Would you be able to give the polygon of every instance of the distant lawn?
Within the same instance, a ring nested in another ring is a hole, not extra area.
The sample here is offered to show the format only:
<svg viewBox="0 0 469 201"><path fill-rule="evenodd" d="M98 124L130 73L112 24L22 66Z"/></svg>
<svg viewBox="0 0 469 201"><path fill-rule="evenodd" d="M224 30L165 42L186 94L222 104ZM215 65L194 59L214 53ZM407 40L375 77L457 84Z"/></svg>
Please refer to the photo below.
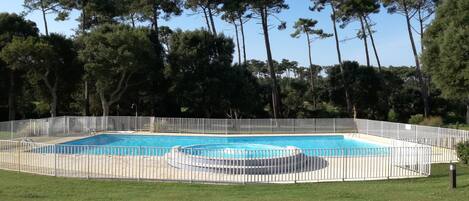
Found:
<svg viewBox="0 0 469 201"><path fill-rule="evenodd" d="M0 140L6 140L6 139L10 140L11 138L11 132L0 131Z"/></svg>
<svg viewBox="0 0 469 201"><path fill-rule="evenodd" d="M453 124L452 125L448 125L449 129L450 128L465 130L469 130L469 124L461 124L457 125Z"/></svg>
<svg viewBox="0 0 469 201"><path fill-rule="evenodd" d="M4 171L0 171L0 200L10 201L39 200L55 200L59 201L68 200L101 200L105 201L150 200L197 200L206 201L263 200L267 201L330 200L417 200L425 201L436 200L468 200L469 194L469 167L458 166L458 189L454 190L448 189L448 165L444 164L432 165L432 176L428 178L381 181L359 182L344 182L278 185L273 184L251 185L210 185L150 182L90 180L59 178Z"/></svg>

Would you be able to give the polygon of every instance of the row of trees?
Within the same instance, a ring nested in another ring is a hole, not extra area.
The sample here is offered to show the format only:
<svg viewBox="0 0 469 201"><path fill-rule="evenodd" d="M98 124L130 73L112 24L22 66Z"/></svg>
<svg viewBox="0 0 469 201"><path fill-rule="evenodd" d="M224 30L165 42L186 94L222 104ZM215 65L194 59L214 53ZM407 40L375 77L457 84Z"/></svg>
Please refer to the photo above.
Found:
<svg viewBox="0 0 469 201"><path fill-rule="evenodd" d="M45 36L39 36L34 23L24 20L20 15L2 14L3 27L0 34L7 39L0 47L3 73L9 82L4 84L9 90L8 100L9 118L15 118L15 113L18 109L15 99L20 95L31 94L24 99L27 103L36 102L34 108L48 108L51 116L56 116L58 104L63 104L64 113L96 114L100 112L104 115L130 112L127 107L119 107L136 103L146 106L145 114L179 115L215 117L265 116L280 117L291 117L323 114L330 115L332 110L339 115L368 116L385 119L390 111L402 113L402 118L420 112L414 109L420 107L425 115L439 113L437 101L439 90L430 91L431 83L422 70L420 59L413 33L417 33L423 38L426 25L438 5L435 0L312 0L311 11L322 12L327 8L331 13L333 33L327 33L315 27L318 21L308 18L300 18L294 25L294 32L291 36L297 38L304 33L309 50L314 39L321 39L334 36L339 65L325 68L327 76L320 76L321 67L313 65L310 50L307 54L310 63L307 68L301 67L295 62L285 60L280 63L273 60L269 37L270 25L276 21L279 29L285 29L287 24L275 15L290 7L282 0L255 1L247 0L123 0L115 1L25 0L27 11L40 10L44 16ZM388 12L402 14L405 18L410 41L415 60L415 68L404 74L399 70L382 68L379 59L378 49L373 37L373 23L370 15L378 12L383 4ZM340 38L336 26L343 28L355 20L362 25L356 36L363 41L367 64L365 69L354 62L342 62ZM250 20L259 20L264 37L267 58L266 62L247 59L244 26ZM207 26L205 30L186 32L159 26L159 20L180 15L185 8L201 14ZM66 19L69 12L74 9L81 12L79 30L74 39L48 33L46 15L55 13L58 20ZM399 104L390 102L391 97L385 96L394 89L418 89L420 96L411 95L422 100L409 107L399 108ZM222 34L217 33L215 21L216 16L234 25L236 43ZM371 68L368 47L370 39L378 69ZM237 64L232 65L234 48L238 51ZM372 104L373 100L384 103L379 110ZM58 101L58 94L67 94L67 98ZM295 77L284 76L293 70ZM418 22L419 27L415 32L414 21ZM361 86L360 90L353 88L354 84ZM17 27L8 27L12 21ZM413 112L401 112L408 109ZM307 108L299 113L300 108Z"/></svg>

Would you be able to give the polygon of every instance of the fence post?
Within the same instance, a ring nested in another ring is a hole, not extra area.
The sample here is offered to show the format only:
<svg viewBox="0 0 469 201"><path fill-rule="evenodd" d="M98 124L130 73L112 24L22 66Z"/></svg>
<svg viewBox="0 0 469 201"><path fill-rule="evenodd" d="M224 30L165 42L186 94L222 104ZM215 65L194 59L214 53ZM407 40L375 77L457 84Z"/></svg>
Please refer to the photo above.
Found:
<svg viewBox="0 0 469 201"><path fill-rule="evenodd" d="M346 176L347 166L346 168L347 164L347 155L346 150L348 149L344 148L342 150L343 155L342 160L343 167L342 168L343 172L342 177L342 181L345 181L347 174Z"/></svg>
<svg viewBox="0 0 469 201"><path fill-rule="evenodd" d="M369 121L367 118L366 123L366 134L369 135L370 134L369 129L369 124L368 126L369 122L367 121Z"/></svg>
<svg viewBox="0 0 469 201"><path fill-rule="evenodd" d="M30 136L33 135L32 128L32 119L29 119L29 134Z"/></svg>
<svg viewBox="0 0 469 201"><path fill-rule="evenodd" d="M205 119L202 119L202 133L205 134Z"/></svg>
<svg viewBox="0 0 469 201"><path fill-rule="evenodd" d="M271 133L273 133L273 121L271 117L270 119L270 123Z"/></svg>
<svg viewBox="0 0 469 201"><path fill-rule="evenodd" d="M15 121L11 121L10 124L10 135L11 139L9 140L13 140L14 127L14 123L13 122Z"/></svg>
<svg viewBox="0 0 469 201"><path fill-rule="evenodd" d="M63 119L63 126L62 124L63 128L63 132L65 136L67 134L66 129L66 116L64 116Z"/></svg>
<svg viewBox="0 0 469 201"><path fill-rule="evenodd" d="M90 179L90 161L89 157L90 153L87 153L86 156L87 164L86 162L87 166L87 172L86 170L87 174L87 179ZM87 148L86 152L87 152L91 149L89 149L90 146L89 145L85 147Z"/></svg>
<svg viewBox="0 0 469 201"><path fill-rule="evenodd" d="M391 153L391 156L389 156L389 154L388 155L388 164L387 179L390 179L392 164L392 159L391 161L393 150L394 152L393 147L387 147L383 149L388 149L388 151L389 152L387 153ZM389 151L390 149L392 151L390 152Z"/></svg>
<svg viewBox="0 0 469 201"><path fill-rule="evenodd" d="M437 146L440 146L440 139L441 131L441 127L438 127L437 136Z"/></svg>
<svg viewBox="0 0 469 201"><path fill-rule="evenodd" d="M48 118L47 125L47 136L50 137L50 123L52 119L50 118Z"/></svg>
<svg viewBox="0 0 469 201"><path fill-rule="evenodd" d="M21 143L19 140L17 143L17 148L16 146L17 151L18 165L18 172L21 172L21 153L20 149L21 147Z"/></svg>
<svg viewBox="0 0 469 201"><path fill-rule="evenodd" d="M225 119L225 135L229 134L228 133L228 119Z"/></svg>
<svg viewBox="0 0 469 201"><path fill-rule="evenodd" d="M335 118L333 118L332 121L332 127L334 131L335 134L336 130L337 132L335 122Z"/></svg>
<svg viewBox="0 0 469 201"><path fill-rule="evenodd" d="M138 157L138 163L137 167L138 165L137 169L138 167L138 181L140 181L141 177L141 147L139 146L137 151Z"/></svg>
<svg viewBox="0 0 469 201"><path fill-rule="evenodd" d="M397 123L397 139L400 139L400 123Z"/></svg>
<svg viewBox="0 0 469 201"><path fill-rule="evenodd" d="M292 130L293 128L293 133L296 133L296 119L292 119L293 123L293 127Z"/></svg>
<svg viewBox="0 0 469 201"><path fill-rule="evenodd" d="M381 121L381 137L385 136L384 135L384 123L385 122Z"/></svg>
<svg viewBox="0 0 469 201"><path fill-rule="evenodd" d="M418 127L419 126L415 125L415 140L419 139L418 138Z"/></svg>
<svg viewBox="0 0 469 201"><path fill-rule="evenodd" d="M57 177L57 150L58 152L57 148L57 145L55 144L53 145L54 151L54 176Z"/></svg>
<svg viewBox="0 0 469 201"><path fill-rule="evenodd" d="M314 124L313 122L314 126L314 133L318 132L317 131L317 125L316 118L314 118L313 120Z"/></svg>

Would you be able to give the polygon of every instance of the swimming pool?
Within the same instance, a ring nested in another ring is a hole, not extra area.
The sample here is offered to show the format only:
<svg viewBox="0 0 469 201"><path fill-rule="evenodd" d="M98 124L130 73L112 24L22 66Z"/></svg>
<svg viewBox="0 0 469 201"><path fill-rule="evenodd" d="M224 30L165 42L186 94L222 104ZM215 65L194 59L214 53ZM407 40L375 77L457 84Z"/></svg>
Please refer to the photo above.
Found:
<svg viewBox="0 0 469 201"><path fill-rule="evenodd" d="M299 150L309 156L336 156L351 155L355 156L362 155L379 155L386 153L385 146L339 135L309 136L199 136L150 135L110 134L101 134L95 136L67 142L56 145L55 153L74 154L100 154L123 155L136 155L159 156L167 154L176 147L183 153L198 156L228 158L251 158L274 157L278 156L291 155L294 150ZM347 151L352 148L355 151Z"/></svg>

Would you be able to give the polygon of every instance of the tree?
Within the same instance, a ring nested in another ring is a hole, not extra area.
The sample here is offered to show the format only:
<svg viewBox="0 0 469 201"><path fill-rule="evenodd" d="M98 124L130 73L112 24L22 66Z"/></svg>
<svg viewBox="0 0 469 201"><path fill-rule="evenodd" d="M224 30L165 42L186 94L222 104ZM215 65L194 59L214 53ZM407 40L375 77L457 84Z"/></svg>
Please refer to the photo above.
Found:
<svg viewBox="0 0 469 201"><path fill-rule="evenodd" d="M142 20L147 20L151 22L150 40L153 44L153 48L157 57L156 65L152 69L151 77L153 77L151 85L152 91L151 93L153 97L152 105L154 105L152 113L156 115L156 106L158 98L159 100L157 88L161 87L162 71L164 67L164 60L163 56L164 52L160 39L160 32L159 21L160 17L166 20L170 19L171 16L178 15L182 13L182 0L139 0L137 1L132 1L131 8L140 16Z"/></svg>
<svg viewBox="0 0 469 201"><path fill-rule="evenodd" d="M426 31L423 42L425 48L422 57L422 61L425 70L432 76L432 80L443 92L447 96L451 98L461 99L466 101L466 123L469 123L469 53L469 37L468 20L469 14L467 11L469 8L469 2L465 0L455 0L453 1L444 1L437 9L435 20L433 22Z"/></svg>
<svg viewBox="0 0 469 201"><path fill-rule="evenodd" d="M95 28L88 34L81 38L83 49L79 50L79 57L84 64L85 70L85 74L89 79L94 81L96 89L101 101L103 116L109 115L109 107L119 101L126 91L128 87L140 83L132 79L134 74L140 70L154 64L155 55L151 43L147 38L148 32L142 29L133 29L127 26L121 25L113 25L105 24Z"/></svg>
<svg viewBox="0 0 469 201"><path fill-rule="evenodd" d="M243 57L243 61L244 65L247 61L246 50L245 40L244 25L247 21L251 19L251 14L246 14L247 10L247 4L246 0L227 0L223 2L222 11L225 13L223 17L222 15L222 19L225 18L229 20L227 21L233 21L229 23L233 23L235 27L236 30L238 25L239 26L241 35ZM238 51L240 55L241 54L239 49ZM237 40L238 42L238 36L236 36ZM238 46L240 46L239 43Z"/></svg>
<svg viewBox="0 0 469 201"><path fill-rule="evenodd" d="M422 43L424 36L424 32L427 27L426 21L428 21L433 15L435 13L436 7L440 0L416 0L417 2L416 7L417 11L417 15L415 17L419 24L419 31L417 32L420 36L420 40ZM421 45L421 54L424 50L424 45Z"/></svg>
<svg viewBox="0 0 469 201"><path fill-rule="evenodd" d="M307 43L308 49L309 68L310 70L310 84L311 92L313 95L315 85L314 83L317 78L317 73L319 73L319 69L312 69L316 66L313 66L311 52L311 44L314 39L321 39L325 38L330 37L333 35L331 34L326 33L321 29L314 29L315 25L317 24L317 20L301 18L296 21L294 26L292 27L296 30L290 35L295 38L299 38L301 34L305 34L306 36ZM313 104L314 106L316 101L313 98Z"/></svg>
<svg viewBox="0 0 469 201"><path fill-rule="evenodd" d="M171 50L169 54L169 64L166 68L165 73L166 78L171 81L170 92L178 106L181 115L186 116L215 117L229 117L236 118L242 116L247 116L262 107L257 103L260 99L258 94L256 81L253 77L246 69L239 66L232 66L234 46L233 41L222 34L214 35L204 30L184 31L177 30L171 37Z"/></svg>
<svg viewBox="0 0 469 201"><path fill-rule="evenodd" d="M387 7L388 12L392 14L397 13L401 14L405 17L407 28L407 30L409 37L414 58L417 76L419 81L420 88L420 92L424 103L424 116L428 116L430 111L430 107L428 95L428 89L424 79L423 73L422 73L418 54L416 46L413 35L412 29L411 18L415 15L416 11L416 4L414 0L382 0L385 7Z"/></svg>
<svg viewBox="0 0 469 201"><path fill-rule="evenodd" d="M255 0L250 0L249 3L250 9L260 18L263 32L267 56L267 62L270 73L272 93L272 105L273 117L276 118L280 117L279 114L281 114L281 109L280 94L275 71L274 66L270 44L269 33L269 16L273 16L279 13L283 10L290 7L286 4L285 4L284 0L261 0L263 1ZM278 27L280 29L284 29L286 26L286 22L282 22Z"/></svg>
<svg viewBox="0 0 469 201"><path fill-rule="evenodd" d="M328 69L328 80L330 87L331 100L337 104L341 104L345 101L341 97L343 86L350 86L350 93L352 96L353 118L360 117L370 118L374 116L379 106L378 92L382 89L382 84L379 75L375 72L374 68L359 66L358 62L345 61L344 64L344 74L342 77L340 70L337 66ZM345 80L341 78L345 76Z"/></svg>
<svg viewBox="0 0 469 201"><path fill-rule="evenodd" d="M237 25L239 16L237 16L237 13L231 12L227 11L229 12L225 12L222 16L222 19L233 25L235 29L236 47L237 47L238 57L238 64L241 64L241 51L239 38L238 23Z"/></svg>
<svg viewBox="0 0 469 201"><path fill-rule="evenodd" d="M369 14L379 12L380 3L376 0L351 0L342 2L339 7L339 15L341 18L342 23L342 27L345 27L349 23L354 20L358 20L361 26L361 30L358 34L358 37L363 40L364 43L367 67L370 67L370 60L368 51L367 36L366 25L365 21Z"/></svg>
<svg viewBox="0 0 469 201"><path fill-rule="evenodd" d="M35 89L39 91L43 88L41 83L43 83L50 98L50 113L51 117L57 116L58 94L59 87L67 85L67 81L73 80L66 80L67 73L74 72L66 68L72 68L77 67L75 60L75 55L73 49L73 45L72 41L68 40L63 36L55 34L52 34L43 38L29 37L27 39L21 38L16 38L1 51L0 56L8 65L13 70L18 70L25 71L29 82Z"/></svg>
<svg viewBox="0 0 469 201"><path fill-rule="evenodd" d="M370 28L375 25L368 22L371 21L371 20L369 17L369 16L364 19L366 28L367 28L368 34L369 34L372 45L373 50L374 52L378 67L378 70L381 71L381 65L377 50L374 39L373 34L376 31L374 31Z"/></svg>
<svg viewBox="0 0 469 201"><path fill-rule="evenodd" d="M200 8L204 14L208 30L211 31L212 34L216 35L217 33L213 16L217 14L219 8L217 7L223 2L220 0L186 0L185 5L186 8L191 10L195 12Z"/></svg>
<svg viewBox="0 0 469 201"><path fill-rule="evenodd" d="M17 14L0 13L0 51L9 43L13 40L14 37L21 37L25 38L29 36L38 36L38 30L35 23L29 20L25 20L23 16L15 15ZM8 112L9 120L14 120L16 116L16 104L18 73L20 73L15 71L10 69L5 69L6 73L8 73L9 80L8 93ZM0 58L0 67L2 68L7 67L5 63Z"/></svg>
<svg viewBox="0 0 469 201"><path fill-rule="evenodd" d="M343 1L337 0L310 0L313 2L313 6L309 8L312 11L316 11L320 12L328 6L330 6L331 10L331 20L333 25L334 35L338 60L340 69L343 75L344 70L342 60L340 46L338 33L337 28L338 15L337 17L338 8L342 2ZM347 112L351 114L351 102L347 86L344 86L344 96L345 96Z"/></svg>
<svg viewBox="0 0 469 201"><path fill-rule="evenodd" d="M64 20L68 17L70 10L66 9L63 8L59 1L61 0L24 0L24 7L26 8L28 13L33 11L35 10L39 10L42 14L45 30L45 34L49 36L48 25L46 15L49 14L53 14L51 13L57 14L56 20Z"/></svg>

